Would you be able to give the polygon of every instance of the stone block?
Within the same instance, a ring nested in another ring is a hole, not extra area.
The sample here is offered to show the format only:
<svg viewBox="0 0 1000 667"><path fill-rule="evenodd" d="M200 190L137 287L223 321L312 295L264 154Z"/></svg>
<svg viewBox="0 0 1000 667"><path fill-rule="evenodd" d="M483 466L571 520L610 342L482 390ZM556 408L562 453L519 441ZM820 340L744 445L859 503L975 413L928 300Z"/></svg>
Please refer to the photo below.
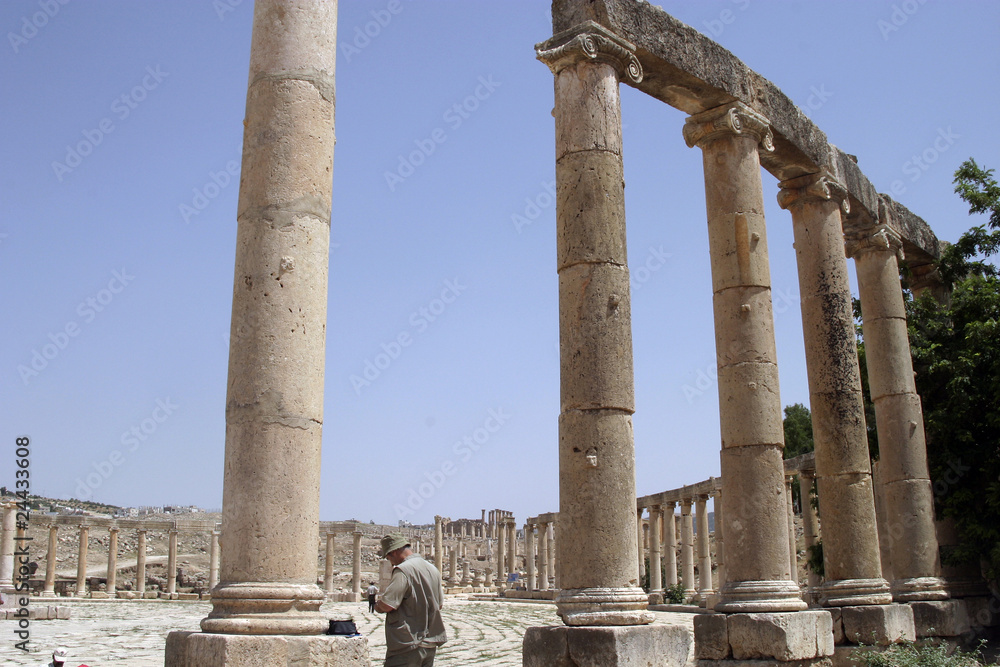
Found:
<svg viewBox="0 0 1000 667"><path fill-rule="evenodd" d="M978 628L993 627L1000 624L1000 600L990 597L980 596L962 598L967 608L967 615L970 623L973 628Z"/></svg>
<svg viewBox="0 0 1000 667"><path fill-rule="evenodd" d="M693 663L696 667L773 667L776 665L783 667L833 667L832 659L828 657L805 660L800 660L784 662L776 662L773 660L736 660L732 659L722 660L698 660Z"/></svg>
<svg viewBox="0 0 1000 667"><path fill-rule="evenodd" d="M109 597L108 593L104 591L93 591L89 594L91 599L108 599Z"/></svg>
<svg viewBox="0 0 1000 667"><path fill-rule="evenodd" d="M145 599L158 599L160 595L159 592L153 591L150 591L143 593L142 597Z"/></svg>
<svg viewBox="0 0 1000 667"><path fill-rule="evenodd" d="M966 605L963 600L951 599L938 601L916 601L908 603L913 613L915 630L917 638L936 637L953 637L961 635L970 629L970 625Z"/></svg>
<svg viewBox="0 0 1000 667"><path fill-rule="evenodd" d="M57 620L68 620L70 617L70 612L69 607L65 606L57 606Z"/></svg>
<svg viewBox="0 0 1000 667"><path fill-rule="evenodd" d="M887 605L872 605L841 608L845 638L846 642L881 645L916 640L913 616L913 612L909 606L904 604L889 604Z"/></svg>
<svg viewBox="0 0 1000 667"><path fill-rule="evenodd" d="M177 599L179 600L196 601L201 599L200 594L196 593L177 593Z"/></svg>
<svg viewBox="0 0 1000 667"><path fill-rule="evenodd" d="M225 635L195 632L176 631L168 634L166 643L164 667L216 667L221 664L230 667L253 667L261 665L294 665L304 667L371 667L367 638L320 635L309 636L251 635Z"/></svg>
<svg viewBox="0 0 1000 667"><path fill-rule="evenodd" d="M696 659L722 660L728 658L730 654L727 617L721 614L699 614L694 616L694 631L695 653Z"/></svg>
<svg viewBox="0 0 1000 667"><path fill-rule="evenodd" d="M737 660L773 659L785 662L821 657L820 648L827 651L832 639L827 637L819 638L820 633L832 635L832 623L826 611L804 611L798 612L728 614L728 636L733 658Z"/></svg>
<svg viewBox="0 0 1000 667"><path fill-rule="evenodd" d="M691 633L684 627L660 625L638 625L634 626L553 626L527 628L523 642L523 667L633 667L686 665L692 640Z"/></svg>
<svg viewBox="0 0 1000 667"><path fill-rule="evenodd" d="M833 607L828 609L831 615L834 643L838 645L846 643L844 632L841 608L837 607Z"/></svg>

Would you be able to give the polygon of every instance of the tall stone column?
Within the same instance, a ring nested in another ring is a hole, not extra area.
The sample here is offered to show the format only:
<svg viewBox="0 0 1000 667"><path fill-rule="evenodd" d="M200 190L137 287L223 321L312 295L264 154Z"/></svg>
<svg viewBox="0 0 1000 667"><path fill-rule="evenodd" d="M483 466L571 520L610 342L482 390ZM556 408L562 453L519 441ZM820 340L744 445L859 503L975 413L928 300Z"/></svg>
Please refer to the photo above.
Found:
<svg viewBox="0 0 1000 667"><path fill-rule="evenodd" d="M888 585L882 577L872 481L849 281L845 255L841 207L847 208L846 190L825 171L782 182L778 201L792 216L801 299L801 306L815 448L816 479L824 515L824 566L826 577L823 592L827 606L881 605L891 602Z"/></svg>
<svg viewBox="0 0 1000 667"><path fill-rule="evenodd" d="M640 587L634 552L635 464L631 416L634 408L629 271L627 266L619 82L624 76L631 84L641 82L642 71L632 45L594 22L586 22L536 47L537 57L549 66L555 77L557 217L557 266L559 275L561 412L559 421L560 503L557 546L559 565L558 613L567 625L633 625L651 623L647 596Z"/></svg>
<svg viewBox="0 0 1000 667"><path fill-rule="evenodd" d="M209 578L208 585L210 593L219 582L220 546L220 531L214 529L211 533L210 552Z"/></svg>
<svg viewBox="0 0 1000 667"><path fill-rule="evenodd" d="M650 570L649 583L649 593L661 595L663 591L661 563L661 552L660 519L662 509L660 505L654 505L650 507L650 517L649 524L650 528L649 541L650 550L649 565Z"/></svg>
<svg viewBox="0 0 1000 667"><path fill-rule="evenodd" d="M118 538L119 528L115 527L109 527L108 560L106 578L106 589L107 595L111 598L116 598L116 588L118 545Z"/></svg>
<svg viewBox="0 0 1000 667"><path fill-rule="evenodd" d="M175 528L168 531L169 538L168 545L167 589L167 594L172 600L176 594L177 574L177 552L178 532Z"/></svg>
<svg viewBox="0 0 1000 667"><path fill-rule="evenodd" d="M696 597L697 591L695 587L694 560L694 546L693 525L691 512L692 498L686 498L681 500L681 567L682 583L684 587L686 599L690 600Z"/></svg>
<svg viewBox="0 0 1000 667"><path fill-rule="evenodd" d="M2 523L0 523L0 589L6 595L10 595L15 586L14 582L15 566L14 559L17 504L12 502L2 506Z"/></svg>
<svg viewBox="0 0 1000 667"><path fill-rule="evenodd" d="M329 619L318 610L326 597L316 584L320 469L324 384L327 290L334 128L337 3L296 0L257 0L254 5L238 214L226 418L225 473L223 489L223 538L219 584L212 597L213 611L200 624L205 633L256 635L321 635L329 629Z"/></svg>
<svg viewBox="0 0 1000 667"><path fill-rule="evenodd" d="M335 552L335 542L336 532L326 532L325 564L324 575L324 589L325 593L329 594L333 592L333 583L335 563L334 550Z"/></svg>
<svg viewBox="0 0 1000 667"><path fill-rule="evenodd" d="M434 551L434 563L439 572L443 574L443 544L442 521L442 517L438 516L435 516L434 543L433 542Z"/></svg>
<svg viewBox="0 0 1000 667"><path fill-rule="evenodd" d="M448 584L452 586L457 585L458 581L457 577L458 573L458 550L453 546L450 551L449 560L449 569Z"/></svg>
<svg viewBox="0 0 1000 667"><path fill-rule="evenodd" d="M645 507L639 507L637 510L637 542L636 546L638 562L638 572L641 579L645 571L645 547L643 541L643 515L645 511Z"/></svg>
<svg viewBox="0 0 1000 667"><path fill-rule="evenodd" d="M790 474L786 474L785 479L785 483L787 503L788 537L790 560L790 579L798 584L798 555L797 544L794 520L793 491L792 487L794 479L794 475Z"/></svg>
<svg viewBox="0 0 1000 667"><path fill-rule="evenodd" d="M555 535L556 527L556 522L550 524L549 529L549 541L548 545L549 553L549 560L548 564L550 576L552 580L554 589L560 589L559 568L556 557L557 551Z"/></svg>
<svg viewBox="0 0 1000 667"><path fill-rule="evenodd" d="M78 562L77 567L76 596L79 597L86 595L87 562L89 541L89 526L82 524L79 527Z"/></svg>
<svg viewBox="0 0 1000 667"><path fill-rule="evenodd" d="M506 566L507 562L506 553L506 543L507 545L505 530L507 524L503 521L499 521L496 527L497 531L496 582L498 586L506 581Z"/></svg>
<svg viewBox="0 0 1000 667"><path fill-rule="evenodd" d="M697 535L697 553L699 565L699 585L698 596L700 600L707 601L709 596L714 592L712 586L712 567L710 545L710 531L708 518L707 505L708 496L703 494L696 497Z"/></svg>
<svg viewBox="0 0 1000 667"><path fill-rule="evenodd" d="M549 590L549 551L548 528L549 524L546 522L539 522L538 526L539 530L538 534L540 542L539 547L539 584L538 589L544 591Z"/></svg>
<svg viewBox="0 0 1000 667"><path fill-rule="evenodd" d="M137 547L136 556L137 560L136 571L136 587L137 595L141 598L145 595L146 585L146 577L145 573L146 561L146 544L147 530L143 528L137 529Z"/></svg>
<svg viewBox="0 0 1000 667"><path fill-rule="evenodd" d="M55 597L54 585L56 573L58 534L58 525L54 523L49 524L44 587L42 597Z"/></svg>
<svg viewBox="0 0 1000 667"><path fill-rule="evenodd" d="M537 588L535 553L534 524L527 523L524 528L526 540L526 558L527 580L527 590L531 591Z"/></svg>
<svg viewBox="0 0 1000 667"><path fill-rule="evenodd" d="M508 543L507 553L508 561L508 573L514 573L519 570L517 562L517 530L513 518L507 521Z"/></svg>
<svg viewBox="0 0 1000 667"><path fill-rule="evenodd" d="M715 530L717 578L716 593L721 589L726 579L725 573L726 569L725 562L725 537L722 528L724 524L724 516L723 491L721 487L716 490L714 498Z"/></svg>
<svg viewBox="0 0 1000 667"><path fill-rule="evenodd" d="M887 225L852 235L847 252L854 258L860 295L869 385L875 408L886 513L894 519L889 528L893 598L898 601L939 600L949 597L940 576L939 549L934 526L933 493L927 465L925 436L920 398L916 392L907 330L905 309L900 286L897 256L902 247L900 237ZM830 533L828 522L821 509L824 549Z"/></svg>
<svg viewBox="0 0 1000 667"><path fill-rule="evenodd" d="M678 580L677 573L677 543L675 511L675 502L671 502L664 505L664 512L665 554L666 586L671 587L675 586Z"/></svg>
<svg viewBox="0 0 1000 667"><path fill-rule="evenodd" d="M811 553L811 549L816 543L819 536L819 524L816 509L813 505L811 496L815 477L814 470L802 470L799 474L801 495L804 539L807 553ZM810 568L807 581L810 597L814 596L821 583L820 576Z"/></svg>
<svg viewBox="0 0 1000 667"><path fill-rule="evenodd" d="M740 102L733 102L689 117L683 130L687 145L702 148L712 273L722 448L721 471L731 498L738 499L726 514L725 531L731 556L716 611L726 612L770 612L802 610L805 606L797 586L788 579L787 520L784 503L782 406L780 402L758 144L773 151L772 137L767 120Z"/></svg>
<svg viewBox="0 0 1000 667"><path fill-rule="evenodd" d="M360 599L361 589L361 540L363 533L356 530L352 533L353 539L352 579L352 593Z"/></svg>

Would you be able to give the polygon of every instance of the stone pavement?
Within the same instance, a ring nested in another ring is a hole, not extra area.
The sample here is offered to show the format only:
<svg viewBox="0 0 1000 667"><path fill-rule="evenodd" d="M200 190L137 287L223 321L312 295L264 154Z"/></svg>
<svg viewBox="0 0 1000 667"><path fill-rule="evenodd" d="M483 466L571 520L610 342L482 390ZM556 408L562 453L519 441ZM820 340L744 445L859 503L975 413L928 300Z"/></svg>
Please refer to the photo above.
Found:
<svg viewBox="0 0 1000 667"><path fill-rule="evenodd" d="M198 630L199 621L212 609L210 603L146 601L142 602L81 601L69 603L72 617L69 621L33 621L30 627L32 652L26 655L14 648L14 621L0 621L0 665L30 667L45 664L52 647L65 646L71 650L76 661L94 667L105 665L120 665L124 667L162 667L165 636L171 630ZM479 602L449 597L445 602L444 616L450 641L439 651L435 664L441 667L475 665L491 667L521 667L521 639L527 626L558 624L554 606L549 604ZM385 616L369 613L365 603L326 603L322 609L327 612L347 611L353 614L360 632L369 638L373 666L382 665L385 647L383 624ZM692 615L656 612L656 622L693 628Z"/></svg>

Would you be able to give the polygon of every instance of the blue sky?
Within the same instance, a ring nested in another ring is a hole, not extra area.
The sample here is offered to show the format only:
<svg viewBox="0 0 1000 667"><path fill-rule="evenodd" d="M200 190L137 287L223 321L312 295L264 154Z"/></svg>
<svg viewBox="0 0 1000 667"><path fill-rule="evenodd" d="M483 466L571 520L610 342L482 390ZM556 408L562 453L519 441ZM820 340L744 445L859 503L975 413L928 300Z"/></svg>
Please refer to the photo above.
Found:
<svg viewBox="0 0 1000 667"><path fill-rule="evenodd" d="M32 491L43 495L90 498L121 505L190 503L217 509L222 497L225 396L240 154L252 15L251 0L145 2L10 0L1 4L0 141L0 273L4 322L0 359L1 483L13 486L15 436L30 435ZM547 2L341 1L340 9L321 518L427 522L436 514L478 518L480 508L510 508L518 518L558 509L557 437L558 375L552 76L534 57L533 45L551 36ZM973 222L951 188L952 173L970 155L988 166L1000 166L997 126L1000 4L984 2L781 2L716 0L662 3L666 11L711 36L777 85L859 164L880 191L890 192L952 241ZM637 492L645 495L719 474L719 426L701 154L682 142L683 114L622 86L635 359ZM783 405L808 401L790 217L776 206L776 181L764 175Z"/></svg>

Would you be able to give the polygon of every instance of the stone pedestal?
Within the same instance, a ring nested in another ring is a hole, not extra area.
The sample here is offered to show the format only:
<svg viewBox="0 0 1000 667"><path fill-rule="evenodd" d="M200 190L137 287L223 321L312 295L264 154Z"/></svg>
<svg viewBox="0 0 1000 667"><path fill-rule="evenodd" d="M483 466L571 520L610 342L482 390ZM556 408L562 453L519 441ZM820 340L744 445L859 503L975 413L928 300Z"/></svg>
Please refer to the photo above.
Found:
<svg viewBox="0 0 1000 667"><path fill-rule="evenodd" d="M913 613L915 634L918 639L933 637L957 637L969 631L971 626L965 600L951 599L938 601L916 601L907 603Z"/></svg>
<svg viewBox="0 0 1000 667"><path fill-rule="evenodd" d="M222 665L229 667L260 667L266 665L294 665L304 667L371 667L367 637L326 636L230 635L176 631L167 635L164 663L166 667L215 667Z"/></svg>
<svg viewBox="0 0 1000 667"><path fill-rule="evenodd" d="M760 664L769 664L793 662L799 665L824 664L834 653L834 641L833 622L829 611L803 611L798 612L719 614L695 615L694 622L695 656L698 661L712 661L706 664L722 666L740 661L767 661Z"/></svg>
<svg viewBox="0 0 1000 667"><path fill-rule="evenodd" d="M660 625L641 625L635 626L601 627L573 627L557 626L528 628L524 637L522 653L523 667L637 667L651 665L667 667L686 665L691 643L691 633L684 627Z"/></svg>

